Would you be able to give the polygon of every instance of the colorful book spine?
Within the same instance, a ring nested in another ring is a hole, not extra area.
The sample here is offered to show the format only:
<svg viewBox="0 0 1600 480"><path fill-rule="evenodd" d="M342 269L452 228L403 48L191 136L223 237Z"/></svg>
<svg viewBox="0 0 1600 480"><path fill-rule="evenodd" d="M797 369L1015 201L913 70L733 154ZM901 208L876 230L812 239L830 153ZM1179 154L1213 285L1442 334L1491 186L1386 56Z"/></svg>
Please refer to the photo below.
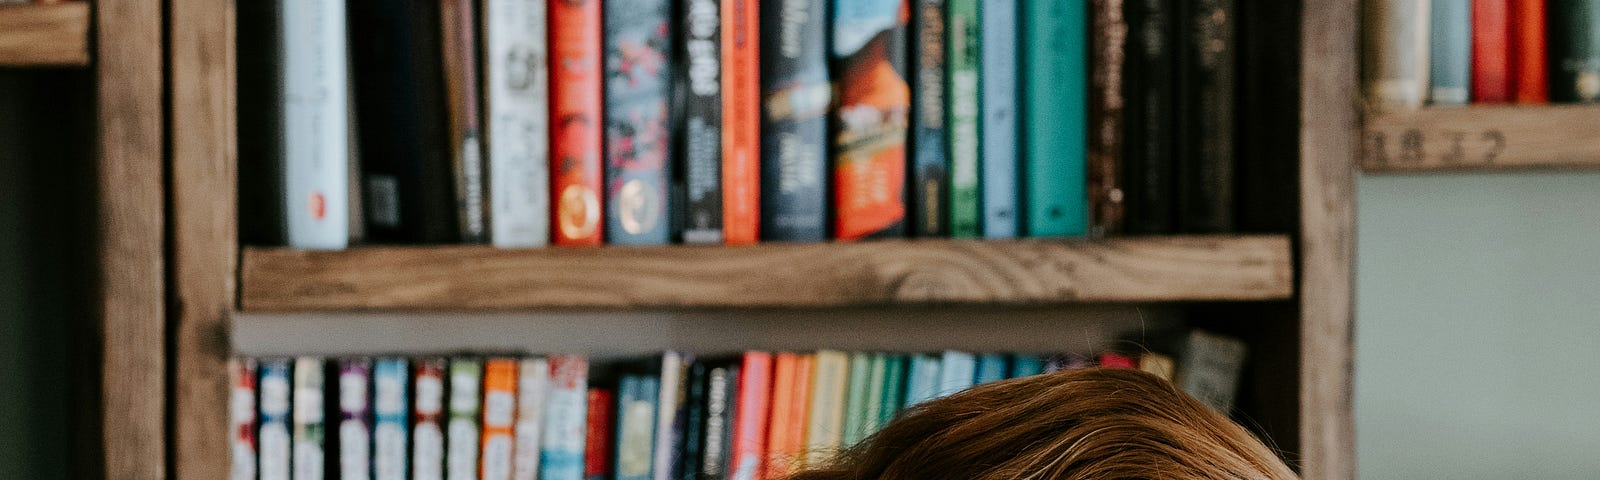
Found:
<svg viewBox="0 0 1600 480"><path fill-rule="evenodd" d="M1020 233L1018 171L1017 77L1018 73L1017 0L982 0L980 16L982 42L980 60L982 121L981 126L981 203L983 211L982 236L991 239L1016 238Z"/></svg>
<svg viewBox="0 0 1600 480"><path fill-rule="evenodd" d="M1420 108L1425 97L1428 77L1429 0L1373 0L1365 2L1363 27L1365 48L1365 84L1369 104L1375 108Z"/></svg>
<svg viewBox="0 0 1600 480"><path fill-rule="evenodd" d="M418 480L441 480L445 478L445 440L443 422L445 399L445 375L447 360L440 358L417 359L413 364L414 404L411 462L412 478Z"/></svg>
<svg viewBox="0 0 1600 480"><path fill-rule="evenodd" d="M850 363L848 355L843 352L824 350L816 352L813 378L808 407L806 437L806 465L825 465L841 447L844 424L844 407L848 393Z"/></svg>
<svg viewBox="0 0 1600 480"><path fill-rule="evenodd" d="M611 472L612 454L611 445L612 423L615 394L612 390L599 388L589 388L586 395L586 417L580 418L584 423L587 442L584 447L582 463L582 475L585 480L608 480Z"/></svg>
<svg viewBox="0 0 1600 480"><path fill-rule="evenodd" d="M760 204L762 157L761 109L762 87L760 75L761 45L759 1L755 0L723 0L721 7L721 53L723 81L722 110L722 164L723 226L726 244L735 245L753 244L758 240L760 225Z"/></svg>
<svg viewBox="0 0 1600 480"><path fill-rule="evenodd" d="M547 480L580 480L584 478L585 458L585 439L588 399L588 362L585 357L572 355L557 355L547 358L551 371L550 388L545 410L540 462L540 478Z"/></svg>
<svg viewBox="0 0 1600 480"><path fill-rule="evenodd" d="M1088 228L1088 203L1086 162L1087 136L1088 51L1086 39L1088 7L1085 0L1025 1L1021 14L1021 45L1023 70L1021 84L1023 167L1027 181L1023 186L1025 234L1032 237L1084 236Z"/></svg>
<svg viewBox="0 0 1600 480"><path fill-rule="evenodd" d="M1003 380L1008 378L1009 367L1006 356L1002 354L992 354L982 354L977 357L977 363L974 381L975 384L983 384Z"/></svg>
<svg viewBox="0 0 1600 480"><path fill-rule="evenodd" d="M762 239L778 241L822 241L828 238L827 210L828 188L827 175L828 111L832 98L826 43L826 0L772 0L767 15L761 15L762 31L770 33L760 37L762 98L761 196L759 233Z"/></svg>
<svg viewBox="0 0 1600 480"><path fill-rule="evenodd" d="M1574 102L1591 103L1600 102L1600 0L1557 0L1549 3L1549 36L1551 99L1560 102Z"/></svg>
<svg viewBox="0 0 1600 480"><path fill-rule="evenodd" d="M657 409L655 413L655 437L653 441L652 478L656 480L670 480L674 478L673 473L674 466L680 461L686 409L688 367L692 360L692 356L679 352L668 351L661 356L661 360Z"/></svg>
<svg viewBox="0 0 1600 480"><path fill-rule="evenodd" d="M721 23L719 2L715 0L685 0L682 12L681 29L685 38L676 44L684 66L680 76L685 82L681 132L682 140L681 148L686 191L685 224L682 239L687 244L719 244L724 242L724 230L722 142L722 84Z"/></svg>
<svg viewBox="0 0 1600 480"><path fill-rule="evenodd" d="M487 215L488 197L485 192L485 179L482 150L479 82L476 21L475 14L477 0L442 0L440 4L441 49L445 84L448 121L448 146L453 179L458 239L465 243L481 243L488 239Z"/></svg>
<svg viewBox="0 0 1600 480"><path fill-rule="evenodd" d="M1547 53L1546 0L1515 0L1512 4L1511 43L1514 83L1513 91L1515 102L1525 104L1541 104L1549 102L1549 85L1547 65ZM1435 3L1441 3L1449 0L1431 0Z"/></svg>
<svg viewBox="0 0 1600 480"><path fill-rule="evenodd" d="M771 411L766 443L767 448L765 478L770 479L786 478L803 467L802 459L805 447L805 429L811 365L815 357L791 353L782 353L774 356L773 361Z"/></svg>
<svg viewBox="0 0 1600 480"><path fill-rule="evenodd" d="M229 358L227 367L231 377L229 414L230 450L231 455L230 478L234 480L255 480L257 471L257 450L256 445L257 407L257 364L255 360L246 358Z"/></svg>
<svg viewBox="0 0 1600 480"><path fill-rule="evenodd" d="M1106 352L1099 355L1099 365L1101 368L1120 369L1137 369L1137 364L1131 357L1121 354L1113 352Z"/></svg>
<svg viewBox="0 0 1600 480"><path fill-rule="evenodd" d="M382 358L375 361L373 369L373 410L374 414L373 463L375 480L404 480L409 478L407 466L409 455L409 403L408 386L411 382L408 361L402 358Z"/></svg>
<svg viewBox="0 0 1600 480"><path fill-rule="evenodd" d="M1129 26L1128 51L1131 57L1126 66L1125 79L1128 104L1124 111L1127 136L1124 151L1123 183L1128 189L1125 203L1124 232L1131 234L1168 234L1174 230L1173 187L1175 138L1176 48L1176 8L1174 0L1129 0L1126 10Z"/></svg>
<svg viewBox="0 0 1600 480"><path fill-rule="evenodd" d="M448 480L472 480L478 477L480 429L479 420L482 401L483 362L479 359L466 357L456 357L449 360L449 413L446 438L447 442L446 459Z"/></svg>
<svg viewBox="0 0 1600 480"><path fill-rule="evenodd" d="M905 230L906 136L909 120L911 98L904 52L907 42L908 0L835 0L833 6L832 59L836 67L839 98L834 118L833 165L834 237L843 240L885 236L902 236Z"/></svg>
<svg viewBox="0 0 1600 480"><path fill-rule="evenodd" d="M659 403L660 381L658 377L646 375L626 375L620 380L617 392L614 479L619 480L647 480L654 478L653 469L656 413Z"/></svg>
<svg viewBox="0 0 1600 480"><path fill-rule="evenodd" d="M671 151L667 114L672 76L668 56L671 51L669 0L637 0L626 2L602 2L605 8L605 168L606 214L605 237L608 243L622 245L660 245L671 241L668 198Z"/></svg>
<svg viewBox="0 0 1600 480"><path fill-rule="evenodd" d="M548 361L543 358L528 358L522 360L518 368L519 377L518 382L516 415L513 477L517 480L535 480L539 473L542 430L547 400L551 387L551 369Z"/></svg>
<svg viewBox="0 0 1600 480"><path fill-rule="evenodd" d="M368 392L372 381L372 363L370 359L360 358L341 359L337 363L337 405L339 420L338 427L330 432L335 439L328 443L337 448L339 467L339 479L371 479L373 474L372 463L372 400Z"/></svg>
<svg viewBox="0 0 1600 480"><path fill-rule="evenodd" d="M911 89L914 93L909 136L911 162L914 169L910 194L911 234L921 237L938 237L947 234L949 171L947 147L945 96L946 80L946 37L945 0L914 0L911 23L912 36L915 40L908 55L912 63Z"/></svg>
<svg viewBox="0 0 1600 480"><path fill-rule="evenodd" d="M863 352L854 352L849 355L848 387L843 408L844 417L841 447L848 448L852 447L865 437L867 428L866 413L870 378L872 370L872 354Z"/></svg>
<svg viewBox="0 0 1600 480"><path fill-rule="evenodd" d="M549 1L549 73L552 197L553 242L558 246L599 246L603 240L602 209L602 107L601 2L597 0Z"/></svg>
<svg viewBox="0 0 1600 480"><path fill-rule="evenodd" d="M1247 353L1247 347L1241 340L1202 331L1192 331L1188 337L1181 363L1183 369L1176 382L1179 388L1204 403L1221 412L1230 412L1238 389L1239 378Z"/></svg>
<svg viewBox="0 0 1600 480"><path fill-rule="evenodd" d="M1178 157L1178 227L1180 232L1201 234L1233 231L1234 150L1235 50L1236 9L1235 0L1194 0L1181 2L1180 30L1183 34L1183 42L1180 46L1179 99L1179 151L1187 153ZM1427 84L1423 82L1417 87L1420 100ZM1427 41L1423 35L1419 48L1426 50ZM1421 22L1428 21L1425 11ZM1417 67L1426 71L1424 64Z"/></svg>
<svg viewBox="0 0 1600 480"><path fill-rule="evenodd" d="M1036 375L1043 373L1044 369L1044 363L1041 357L1035 355L1019 354L1013 354L1011 358L1009 378L1018 378Z"/></svg>
<svg viewBox="0 0 1600 480"><path fill-rule="evenodd" d="M1129 26L1124 7L1130 0L1092 0L1092 26L1090 43L1092 54L1089 100L1088 170L1091 235L1099 237L1121 233L1124 220L1125 195L1121 184L1125 130L1124 115L1126 79L1123 66L1127 63Z"/></svg>
<svg viewBox="0 0 1600 480"><path fill-rule="evenodd" d="M259 431L258 443L259 447L258 470L261 480L290 480L292 459L291 412L293 390L291 377L292 364L290 359L271 359L261 361L259 366L260 410L258 419Z"/></svg>
<svg viewBox="0 0 1600 480"><path fill-rule="evenodd" d="M879 430L886 426L898 415L901 410L905 393L908 358L904 355L896 354L886 354L885 359L885 371L881 395L879 400L878 417L874 431Z"/></svg>
<svg viewBox="0 0 1600 480"><path fill-rule="evenodd" d="M736 397L734 393L737 377L737 366L720 364L710 368L706 374L705 414L700 446L698 478L720 479L728 475L727 464L730 452L728 431L732 422L732 406Z"/></svg>
<svg viewBox="0 0 1600 480"><path fill-rule="evenodd" d="M1151 352L1147 352L1139 356L1138 365L1139 369L1168 381L1173 380L1175 365L1172 358L1162 354Z"/></svg>
<svg viewBox="0 0 1600 480"><path fill-rule="evenodd" d="M909 409L920 403L937 397L940 390L940 359L931 355L919 354L910 357L907 385L903 403L901 409Z"/></svg>
<svg viewBox="0 0 1600 480"><path fill-rule="evenodd" d="M550 235L549 151L548 66L546 62L546 0L483 0L481 19L484 49L484 135L488 170L489 224L491 243L500 248L535 247L547 245Z"/></svg>
<svg viewBox="0 0 1600 480"><path fill-rule="evenodd" d="M1472 0L1432 0L1430 32L1430 68L1429 77L1430 85L1428 99L1432 105L1464 105L1470 101L1472 38Z"/></svg>
<svg viewBox="0 0 1600 480"><path fill-rule="evenodd" d="M767 423L770 409L772 378L772 355L764 352L745 352L741 361L736 408L733 415L734 421L730 442L732 453L729 460L731 479L765 479Z"/></svg>
<svg viewBox="0 0 1600 480"><path fill-rule="evenodd" d="M481 480L512 480L514 471L514 440L519 378L518 374L519 360L512 358L492 358L483 363L483 384L481 458L479 468Z"/></svg>
<svg viewBox="0 0 1600 480"><path fill-rule="evenodd" d="M1472 0L1472 45L1471 62L1472 76L1471 81L1472 101L1476 103L1504 103L1513 100L1512 64L1510 0ZM1389 31L1408 27L1401 18L1394 18L1383 24L1387 36L1402 34L1406 31L1401 29L1398 33ZM1400 3L1413 8L1421 8L1420 0L1406 0Z"/></svg>
<svg viewBox="0 0 1600 480"><path fill-rule="evenodd" d="M976 359L972 354L958 351L946 351L941 354L940 362L941 366L938 396L941 397L951 395L971 387L976 377Z"/></svg>
<svg viewBox="0 0 1600 480"><path fill-rule="evenodd" d="M861 415L861 437L858 441L874 434L883 425L880 423L884 406L882 402L887 381L888 371L887 353L875 353L870 355L870 360L867 381L867 390Z"/></svg>
<svg viewBox="0 0 1600 480"><path fill-rule="evenodd" d="M295 360L294 369L292 460L294 480L321 480L325 473L325 439L326 433L325 410L325 375L322 359L314 357L300 357Z"/></svg>
<svg viewBox="0 0 1600 480"><path fill-rule="evenodd" d="M980 179L980 129L981 119L980 96L980 58L981 38L979 12L979 0L949 0L947 7L947 25L949 35L947 39L948 105L948 122L950 174L949 225L951 236L958 238L975 238L981 236Z"/></svg>

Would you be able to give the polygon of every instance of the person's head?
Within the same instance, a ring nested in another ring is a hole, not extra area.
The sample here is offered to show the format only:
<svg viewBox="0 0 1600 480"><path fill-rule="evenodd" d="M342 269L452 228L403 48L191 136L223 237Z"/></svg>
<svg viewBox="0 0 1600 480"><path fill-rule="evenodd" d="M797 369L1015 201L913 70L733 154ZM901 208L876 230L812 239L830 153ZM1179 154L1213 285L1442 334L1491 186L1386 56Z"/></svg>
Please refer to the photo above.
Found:
<svg viewBox="0 0 1600 480"><path fill-rule="evenodd" d="M1292 479L1299 478L1269 449L1246 430L1157 377L1137 370L1089 369L1033 376L983 385L911 408L876 434L827 465L814 465L788 478L795 480L961 479L991 480L1040 479Z"/></svg>

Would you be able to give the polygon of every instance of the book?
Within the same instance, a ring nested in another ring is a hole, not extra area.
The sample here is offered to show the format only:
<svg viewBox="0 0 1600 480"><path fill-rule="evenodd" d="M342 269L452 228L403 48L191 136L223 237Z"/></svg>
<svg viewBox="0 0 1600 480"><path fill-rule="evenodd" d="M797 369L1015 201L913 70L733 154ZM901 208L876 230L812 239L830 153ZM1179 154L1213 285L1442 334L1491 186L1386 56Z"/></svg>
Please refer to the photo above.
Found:
<svg viewBox="0 0 1600 480"><path fill-rule="evenodd" d="M755 0L722 0L720 9L721 71L723 76L722 113L722 194L724 241L731 245L754 244L758 239L760 230L763 148L761 105L763 94L761 55L762 45L760 3Z"/></svg>
<svg viewBox="0 0 1600 480"><path fill-rule="evenodd" d="M771 34L760 36L760 79L762 87L760 218L759 232L761 239L775 241L822 241L828 238L827 210L828 188L827 175L828 111L832 98L826 43L827 23L825 0L771 0L766 15L761 16L761 30Z"/></svg>
<svg viewBox="0 0 1600 480"><path fill-rule="evenodd" d="M549 33L550 162L553 244L567 246L599 246L603 240L602 209L602 72L601 35L602 13L600 0L549 1L548 27ZM581 462L577 467L581 476Z"/></svg>
<svg viewBox="0 0 1600 480"><path fill-rule="evenodd" d="M478 64L476 16L476 0L440 0L441 52L446 93L448 145L453 184L457 239L464 243L481 243L488 240L488 196L485 192L485 168L483 163Z"/></svg>
<svg viewBox="0 0 1600 480"><path fill-rule="evenodd" d="M902 409L909 409L923 402L938 397L940 389L940 358L920 353L909 357L909 370L907 376L907 385Z"/></svg>
<svg viewBox="0 0 1600 480"><path fill-rule="evenodd" d="M676 480L700 480L701 462L704 457L704 443L706 439L706 428L708 420L708 391L711 380L711 367L704 361L697 361L688 366L687 374L684 418L682 434L682 447L678 454L679 458L672 470L672 478Z"/></svg>
<svg viewBox="0 0 1600 480"><path fill-rule="evenodd" d="M717 361L706 371L704 419L700 447L698 478L718 479L729 476L728 464L732 450L730 438L734 412L734 406L737 399L738 365L730 361Z"/></svg>
<svg viewBox="0 0 1600 480"><path fill-rule="evenodd" d="M1099 355L1099 367L1103 368L1118 369L1137 369L1137 364L1131 357L1115 352L1106 352Z"/></svg>
<svg viewBox="0 0 1600 480"><path fill-rule="evenodd" d="M888 356L883 353L872 353L870 359L865 396L860 416L861 432L857 442L866 438L877 432L882 425L880 422L883 415L884 406L883 402L888 376Z"/></svg>
<svg viewBox="0 0 1600 480"><path fill-rule="evenodd" d="M550 387L546 401L538 478L549 480L579 480L584 478L588 395L588 361L584 356L570 355L555 355L547 358L550 369ZM604 444L603 438L594 441Z"/></svg>
<svg viewBox="0 0 1600 480"><path fill-rule="evenodd" d="M796 417L803 418L798 412L800 405L796 404L795 391L798 383L796 378L801 356L791 352L773 354L772 365L772 384L770 406L770 416L766 440L767 456L766 478L781 478L791 469L795 455L799 453L803 445L789 443L793 437L790 430L795 426L789 421ZM803 423L798 426L803 429Z"/></svg>
<svg viewBox="0 0 1600 480"><path fill-rule="evenodd" d="M1087 136L1088 50L1087 46L1088 8L1084 0L1063 1L1025 1L1020 16L1022 72L1020 81L1022 164L1026 180L1023 189L1025 235L1032 237L1086 236L1088 228L1088 204L1086 160Z"/></svg>
<svg viewBox="0 0 1600 480"><path fill-rule="evenodd" d="M975 238L981 236L980 177L981 128L980 82L981 31L979 15L979 0L947 0L947 58L948 92L946 97L948 121L950 177L948 206L950 235L957 238Z"/></svg>
<svg viewBox="0 0 1600 480"><path fill-rule="evenodd" d="M446 452L447 480L470 480L479 477L479 466L481 426L479 422L482 404L484 363L481 359L473 357L454 357L449 360L449 398L446 437L447 447Z"/></svg>
<svg viewBox="0 0 1600 480"><path fill-rule="evenodd" d="M867 408L870 387L869 383L872 370L872 353L853 352L849 355L848 388L843 407L843 427L840 447L851 448L868 435Z"/></svg>
<svg viewBox="0 0 1600 480"><path fill-rule="evenodd" d="M256 427L257 423L257 362L252 358L230 358L227 364L230 381L229 426L231 460L230 467L230 478L234 480L255 480L257 471Z"/></svg>
<svg viewBox="0 0 1600 480"><path fill-rule="evenodd" d="M1147 352L1139 356L1138 365L1138 369L1169 381L1173 380L1174 373L1176 368L1172 358L1163 354L1151 352Z"/></svg>
<svg viewBox="0 0 1600 480"><path fill-rule="evenodd" d="M844 410L850 377L850 356L843 352L828 350L821 350L815 353L815 362L807 416L805 465L824 465L841 447L844 429Z"/></svg>
<svg viewBox="0 0 1600 480"><path fill-rule="evenodd" d="M1557 0L1549 3L1548 29L1549 37L1551 99L1560 102L1576 102L1591 103L1600 102L1600 3L1595 0Z"/></svg>
<svg viewBox="0 0 1600 480"><path fill-rule="evenodd" d="M248 3L238 6L239 131L252 133L239 136L240 206L244 242L286 246L302 249L335 250L346 248L349 237L349 184L351 115L346 95L351 78L348 68L345 1L274 0Z"/></svg>
<svg viewBox="0 0 1600 480"><path fill-rule="evenodd" d="M294 380L293 392L292 439L293 457L293 480L321 480L325 473L325 449L326 426L325 419L325 377L322 359L315 357L300 357L295 359L293 370Z"/></svg>
<svg viewBox="0 0 1600 480"><path fill-rule="evenodd" d="M1476 103L1504 103L1513 100L1512 60L1510 0L1472 0L1472 26L1471 81L1472 101ZM1421 8L1420 0L1405 0L1408 7ZM1400 28L1405 26L1396 24L1393 28Z"/></svg>
<svg viewBox="0 0 1600 480"><path fill-rule="evenodd" d="M832 59L837 77L838 98L833 120L832 166L834 237L841 240L903 236L905 229L905 188L907 168L906 134L909 123L911 92L906 76L907 18L909 0L834 0L832 12Z"/></svg>
<svg viewBox="0 0 1600 480"><path fill-rule="evenodd" d="M1246 2L1236 2L1236 89L1234 164L1235 204L1234 233L1257 233L1279 231L1298 222L1300 210L1283 199L1296 198L1300 188L1298 183L1300 163L1285 160L1300 155L1301 112L1296 108L1284 108L1301 100L1301 83L1299 79L1302 68L1300 42L1285 42L1284 38L1296 38L1301 30L1302 16L1301 5L1287 2ZM1461 55L1468 54L1467 43L1463 41Z"/></svg>
<svg viewBox="0 0 1600 480"><path fill-rule="evenodd" d="M1549 85L1547 68L1546 15L1546 0L1514 0L1512 4L1510 45L1513 75L1515 84L1512 88L1515 102L1525 104L1541 104L1549 102ZM1449 0L1432 0L1436 2L1445 2Z"/></svg>
<svg viewBox="0 0 1600 480"><path fill-rule="evenodd" d="M1238 383L1247 352L1247 346L1241 340L1198 330L1189 332L1179 363L1182 367L1176 382L1179 388L1204 403L1221 412L1229 412L1238 389Z"/></svg>
<svg viewBox="0 0 1600 480"><path fill-rule="evenodd" d="M482 0L481 12L484 116L482 121L487 173L490 241L494 245L502 248L537 247L548 244L550 236L549 118L548 97L549 73L547 59L546 0Z"/></svg>
<svg viewBox="0 0 1600 480"><path fill-rule="evenodd" d="M430 357L416 359L412 362L414 399L412 403L414 409L412 437L411 470L413 479L441 480L445 478L445 439L443 421L445 401L445 375L448 364L445 358Z"/></svg>
<svg viewBox="0 0 1600 480"><path fill-rule="evenodd" d="M523 358L518 367L518 375L513 477L518 480L533 480L538 477L544 420L544 414L551 388L551 369L548 361L543 357Z"/></svg>
<svg viewBox="0 0 1600 480"><path fill-rule="evenodd" d="M605 2L604 36L605 86L604 90L605 156L605 238L608 243L622 245L661 245L671 241L668 195L672 153L668 127L667 107L669 102L672 69L667 57L671 51L669 0L637 0L628 2Z"/></svg>
<svg viewBox="0 0 1600 480"><path fill-rule="evenodd" d="M949 350L942 352L940 359L940 372L939 389L936 397L942 397L954 394L973 386L976 375L976 359L972 354Z"/></svg>
<svg viewBox="0 0 1600 480"><path fill-rule="evenodd" d="M1178 230L1182 233L1222 233L1233 231L1234 124L1236 20L1237 10L1234 0L1196 0L1181 2L1178 91L1179 107L1177 174ZM1425 80L1418 88L1419 102L1426 85ZM1426 51L1427 43L1424 35L1420 48ZM1426 70L1426 63L1416 66Z"/></svg>
<svg viewBox="0 0 1600 480"><path fill-rule="evenodd" d="M266 359L259 362L259 388L258 447L258 473L261 480L291 480L292 455L291 412L293 390L292 385L292 359Z"/></svg>
<svg viewBox="0 0 1600 480"><path fill-rule="evenodd" d="M694 356L680 352L667 351L663 353L660 358L658 404L655 414L655 434L653 452L652 477L656 480L669 480L674 478L673 468L680 460L687 413L687 392L688 370Z"/></svg>
<svg viewBox="0 0 1600 480"><path fill-rule="evenodd" d="M1018 105L1018 35L1018 0L981 0L979 36L983 39L980 54L980 104L982 112L980 143L982 225L983 237L991 239L1010 239L1020 235L1018 146L1019 132L1017 115Z"/></svg>
<svg viewBox="0 0 1600 480"><path fill-rule="evenodd" d="M1129 26L1124 7L1128 0L1092 0L1090 84L1088 107L1088 188L1090 211L1090 235L1099 237L1121 233L1125 209L1121 178L1125 126L1123 120L1125 79L1124 66L1128 58L1128 47Z"/></svg>
<svg viewBox="0 0 1600 480"><path fill-rule="evenodd" d="M680 9L680 33L683 39L675 43L676 54L684 68L678 70L680 81L684 84L681 123L678 127L684 187L686 197L682 241L692 244L719 244L724 242L722 111L723 107L721 33L722 22L718 0L684 0Z"/></svg>
<svg viewBox="0 0 1600 480"><path fill-rule="evenodd" d="M949 170L945 122L946 55L945 0L913 0L910 25L912 42L908 56L912 73L910 80L913 97L909 130L910 162L913 168L909 197L909 215L912 235L923 237L938 237L947 234Z"/></svg>
<svg viewBox="0 0 1600 480"><path fill-rule="evenodd" d="M1428 102L1437 105L1462 105L1470 101L1472 23L1471 10L1471 0L1432 0L1430 23L1430 61Z"/></svg>
<svg viewBox="0 0 1600 480"><path fill-rule="evenodd" d="M409 456L410 413L408 387L410 383L409 363L405 358L391 358L375 359L373 367L373 471L375 480L405 480L410 478L407 463Z"/></svg>
<svg viewBox="0 0 1600 480"><path fill-rule="evenodd" d="M337 414L339 422L335 428L329 429L328 445L337 452L338 478L347 479L373 479L372 451L373 439L372 422L373 418L372 399L369 395L369 387L372 381L372 360L364 358L346 358L329 365L329 373L337 378L336 400L330 410Z"/></svg>
<svg viewBox="0 0 1600 480"><path fill-rule="evenodd" d="M1174 196L1176 107L1175 78L1177 74L1176 49L1176 5L1174 0L1130 0L1125 5L1130 31L1127 48L1131 55L1125 66L1125 97L1128 102L1123 112L1126 131L1122 184L1126 186L1124 233L1138 235L1170 234L1175 228Z"/></svg>
<svg viewBox="0 0 1600 480"><path fill-rule="evenodd" d="M481 413L481 453L479 465L480 478L484 480L512 480L514 470L514 451L516 412L518 406L519 360L514 358L497 357L485 360L483 366L483 389Z"/></svg>
<svg viewBox="0 0 1600 480"><path fill-rule="evenodd" d="M582 477L587 480L606 480L610 477L612 460L611 439L613 413L615 394L612 390L600 388L588 388L586 396L586 418L581 420L584 422L587 441L584 447Z"/></svg>
<svg viewBox="0 0 1600 480"><path fill-rule="evenodd" d="M616 391L614 479L619 480L645 480L653 478L656 411L659 405L660 378L652 375L625 375L620 380Z"/></svg>
<svg viewBox="0 0 1600 480"><path fill-rule="evenodd" d="M765 478L764 473L766 454L767 423L769 414L772 391L772 357L770 353L750 351L742 354L738 380L738 397L733 414L733 428L729 443L732 449L729 459L730 478L743 480Z"/></svg>
<svg viewBox="0 0 1600 480"><path fill-rule="evenodd" d="M1009 367L1006 355L997 353L988 353L977 356L976 366L973 383L976 384L983 384L1003 380L1008 378Z"/></svg>
<svg viewBox="0 0 1600 480"><path fill-rule="evenodd" d="M877 418L875 431L880 430L891 422L900 412L904 401L908 359L905 355L897 354L885 354L885 367Z"/></svg>
<svg viewBox="0 0 1600 480"><path fill-rule="evenodd" d="M1425 97L1428 77L1429 0L1365 0L1363 9L1364 65L1365 85L1368 103L1374 108L1420 108ZM1477 27L1473 32L1485 32Z"/></svg>
<svg viewBox="0 0 1600 480"><path fill-rule="evenodd" d="M1021 354L1012 354L1010 357L1010 370L1008 378L1017 378L1037 375L1043 373L1044 369L1044 363L1040 357L1035 355Z"/></svg>

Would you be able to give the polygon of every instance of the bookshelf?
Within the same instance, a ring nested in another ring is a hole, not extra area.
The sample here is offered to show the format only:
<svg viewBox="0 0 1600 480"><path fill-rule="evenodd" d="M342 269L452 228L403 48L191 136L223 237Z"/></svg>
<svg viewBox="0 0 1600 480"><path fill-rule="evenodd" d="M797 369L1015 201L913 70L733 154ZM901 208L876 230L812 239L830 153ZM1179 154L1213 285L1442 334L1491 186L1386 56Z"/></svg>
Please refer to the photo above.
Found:
<svg viewBox="0 0 1600 480"><path fill-rule="evenodd" d="M1600 168L1600 105L1478 105L1458 107L1430 107L1416 110L1376 111L1366 114L1361 168L1368 173L1416 173L1462 171L1591 170Z"/></svg>
<svg viewBox="0 0 1600 480"><path fill-rule="evenodd" d="M53 66L80 67L89 65L89 35L90 11L88 2L75 1L51 4L0 6L0 67L49 67Z"/></svg>

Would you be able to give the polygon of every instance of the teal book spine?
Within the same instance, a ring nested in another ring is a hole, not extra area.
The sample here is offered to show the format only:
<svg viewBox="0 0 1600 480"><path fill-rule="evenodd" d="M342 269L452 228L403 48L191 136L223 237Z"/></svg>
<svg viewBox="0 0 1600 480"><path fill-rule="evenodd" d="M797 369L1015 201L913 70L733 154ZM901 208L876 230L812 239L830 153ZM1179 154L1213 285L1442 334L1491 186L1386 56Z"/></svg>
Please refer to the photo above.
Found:
<svg viewBox="0 0 1600 480"><path fill-rule="evenodd" d="M1044 367L1043 359L1037 355L1013 354L1011 360L1010 378L1017 378L1037 375L1043 373Z"/></svg>
<svg viewBox="0 0 1600 480"><path fill-rule="evenodd" d="M872 367L872 354L857 352L850 355L848 385L844 415L844 422L842 446L846 448L853 446L866 437L867 422L866 414L870 388L869 383Z"/></svg>
<svg viewBox="0 0 1600 480"><path fill-rule="evenodd" d="M930 355L915 355L909 358L909 365L902 409L908 409L927 400L934 398L938 395L940 384L940 359Z"/></svg>
<svg viewBox="0 0 1600 480"><path fill-rule="evenodd" d="M1002 354L984 354L978 357L974 381L977 384L983 384L1003 380L1008 378L1009 368L1006 355Z"/></svg>
<svg viewBox="0 0 1600 480"><path fill-rule="evenodd" d="M1434 0L1432 4L1430 34L1430 73L1429 102L1438 105L1460 105L1468 103L1470 99L1471 55L1471 0Z"/></svg>
<svg viewBox="0 0 1600 480"><path fill-rule="evenodd" d="M877 424L880 430L898 415L903 405L907 370L906 366L908 359L905 355L895 354L890 354L885 356L885 372Z"/></svg>
<svg viewBox="0 0 1600 480"><path fill-rule="evenodd" d="M623 377L618 386L614 468L616 480L648 480L653 478L654 448L656 418L655 414L658 407L660 383L659 377L642 375L628 375Z"/></svg>
<svg viewBox="0 0 1600 480"><path fill-rule="evenodd" d="M948 46L947 51L949 119L949 155L951 172L950 191L950 233L953 238L978 238L981 234L980 181L979 175L981 114L979 61L981 42L979 19L979 0L951 0L947 6Z"/></svg>
<svg viewBox="0 0 1600 480"><path fill-rule="evenodd" d="M945 351L941 357L941 370L939 380L939 389L936 396L942 397L956 393L973 386L976 371L976 363L973 354L957 351Z"/></svg>
<svg viewBox="0 0 1600 480"><path fill-rule="evenodd" d="M1022 163L1024 173L1023 198L1026 235L1034 237L1071 237L1087 235L1088 225L1087 173L1086 169L1087 127L1088 25L1086 0L1023 0L1020 16L1022 72L1020 92Z"/></svg>
<svg viewBox="0 0 1600 480"><path fill-rule="evenodd" d="M1600 0L1565 0L1548 2L1548 47L1550 55L1549 74L1551 100L1558 102L1600 103Z"/></svg>
<svg viewBox="0 0 1600 480"><path fill-rule="evenodd" d="M981 7L981 110L981 201L983 212L983 237L991 239L1005 239L1018 237L1020 231L1019 224L1017 90L1017 0L983 0Z"/></svg>
<svg viewBox="0 0 1600 480"><path fill-rule="evenodd" d="M876 433L883 425L880 420L885 406L882 402L887 374L887 355L882 353L876 353L871 355L870 371L867 382L867 394L864 401L865 405L863 416L863 437Z"/></svg>

